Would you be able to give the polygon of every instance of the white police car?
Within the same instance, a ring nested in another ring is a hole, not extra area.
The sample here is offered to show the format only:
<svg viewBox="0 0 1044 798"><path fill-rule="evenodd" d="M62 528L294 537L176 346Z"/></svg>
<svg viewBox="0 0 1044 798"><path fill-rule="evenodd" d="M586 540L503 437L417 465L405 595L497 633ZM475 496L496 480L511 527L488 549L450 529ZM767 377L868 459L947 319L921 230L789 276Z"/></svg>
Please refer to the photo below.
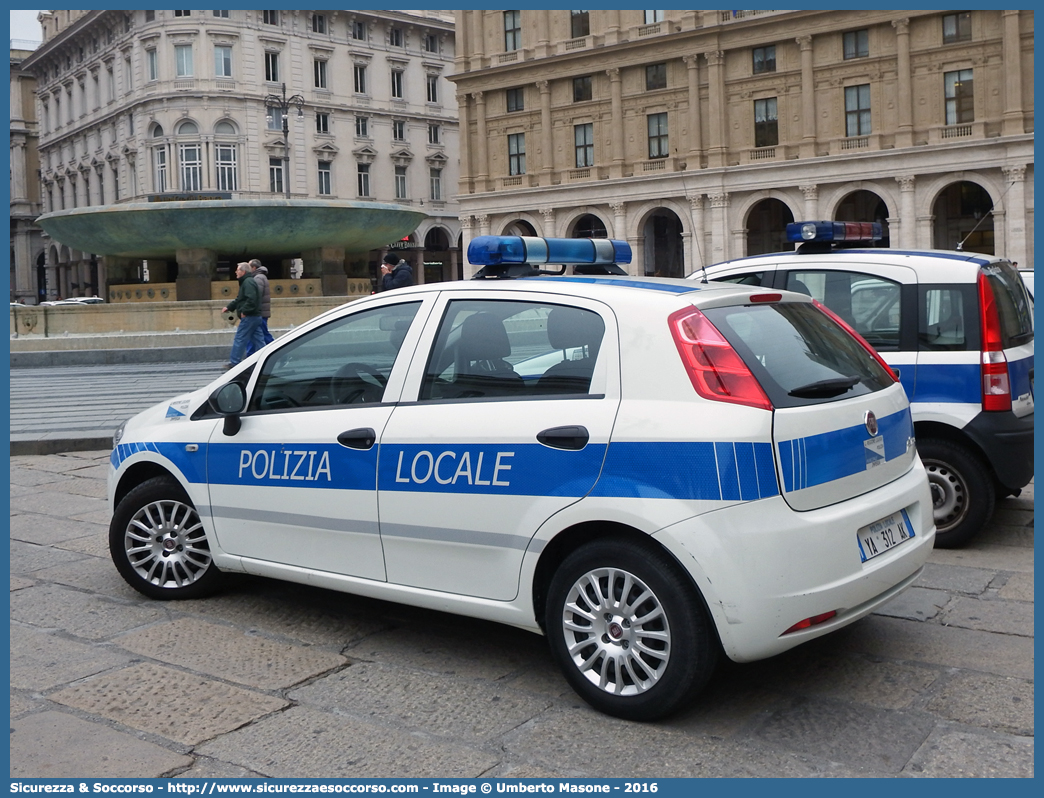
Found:
<svg viewBox="0 0 1044 798"><path fill-rule="evenodd" d="M547 634L555 657L579 695L604 712L634 719L660 718L696 694L710 676L720 651L738 662L768 657L853 622L897 595L917 578L935 540L928 480L915 449L908 399L883 361L803 295L742 286L611 276L554 277L532 263L586 261L587 271L605 271L630 251L622 242L479 237L468 249L486 279L398 289L348 303L287 334L210 385L134 416L118 431L112 457L110 551L121 575L151 598L196 598L215 589L224 570L267 576L496 621Z"/></svg>
<svg viewBox="0 0 1044 798"><path fill-rule="evenodd" d="M1033 478L1034 341L1032 303L1017 272L1006 259L964 251L920 251L850 248L881 238L879 223L794 222L787 226L788 240L800 243L797 251L755 256L715 264L688 277L802 291L821 301L868 341L898 374L910 398L919 452L932 482L938 548L963 546L991 519L996 497L1016 494Z"/></svg>

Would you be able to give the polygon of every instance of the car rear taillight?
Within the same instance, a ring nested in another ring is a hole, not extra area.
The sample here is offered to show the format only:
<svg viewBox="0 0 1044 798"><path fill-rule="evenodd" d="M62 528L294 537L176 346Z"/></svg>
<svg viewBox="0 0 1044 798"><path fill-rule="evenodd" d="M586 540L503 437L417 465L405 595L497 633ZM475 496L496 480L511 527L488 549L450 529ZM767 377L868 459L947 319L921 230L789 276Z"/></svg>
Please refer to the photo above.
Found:
<svg viewBox="0 0 1044 798"><path fill-rule="evenodd" d="M978 279L978 292L980 313L981 349L982 405L983 411L1012 411L1012 402L1007 360L1005 355L999 315L993 291L986 273L980 272Z"/></svg>
<svg viewBox="0 0 1044 798"><path fill-rule="evenodd" d="M837 616L837 611L829 611L829 612L807 618L795 624L786 630L783 635L809 628L816 625L823 623Z"/></svg>
<svg viewBox="0 0 1044 798"><path fill-rule="evenodd" d="M818 300L813 299L811 303L845 330L860 343L860 344L885 370L895 382L899 381L898 376L871 345L852 327L838 315L828 308Z"/></svg>
<svg viewBox="0 0 1044 798"><path fill-rule="evenodd" d="M697 308L687 308L674 312L668 319L671 332L689 377L697 393L707 399L746 405L772 411L772 404L754 376L735 350L707 318Z"/></svg>

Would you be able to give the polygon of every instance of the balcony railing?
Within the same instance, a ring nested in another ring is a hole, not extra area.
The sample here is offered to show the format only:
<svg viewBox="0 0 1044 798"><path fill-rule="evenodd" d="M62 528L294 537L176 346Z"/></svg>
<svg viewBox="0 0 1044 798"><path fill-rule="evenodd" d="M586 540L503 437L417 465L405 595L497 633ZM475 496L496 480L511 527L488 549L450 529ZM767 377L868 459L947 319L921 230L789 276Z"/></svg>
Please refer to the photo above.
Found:
<svg viewBox="0 0 1044 798"><path fill-rule="evenodd" d="M652 160L640 162L640 171L643 173L662 171L666 171L667 163L667 159L656 159Z"/></svg>
<svg viewBox="0 0 1044 798"><path fill-rule="evenodd" d="M973 131L973 126L970 124L965 124L961 125L953 125L942 128L940 136L944 139L957 138L971 136Z"/></svg>
<svg viewBox="0 0 1044 798"><path fill-rule="evenodd" d="M719 18L721 23L726 23L779 13L777 10L722 10Z"/></svg>
<svg viewBox="0 0 1044 798"><path fill-rule="evenodd" d="M589 179L591 175L591 168L582 168L569 170L568 175L569 180L580 180Z"/></svg>
<svg viewBox="0 0 1044 798"><path fill-rule="evenodd" d="M658 35L661 31L661 23L655 23L653 24L640 26L637 30L638 37L644 37L654 35Z"/></svg>
<svg viewBox="0 0 1044 798"><path fill-rule="evenodd" d="M853 137L849 138L841 139L840 148L843 151L847 150L864 149L869 147L869 137Z"/></svg>

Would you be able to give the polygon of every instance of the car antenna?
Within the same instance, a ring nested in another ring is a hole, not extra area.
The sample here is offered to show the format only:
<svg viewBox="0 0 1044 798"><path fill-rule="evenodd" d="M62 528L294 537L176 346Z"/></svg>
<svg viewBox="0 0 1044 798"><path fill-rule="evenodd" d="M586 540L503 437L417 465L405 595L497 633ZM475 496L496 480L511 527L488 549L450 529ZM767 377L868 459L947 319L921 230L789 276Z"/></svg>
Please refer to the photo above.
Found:
<svg viewBox="0 0 1044 798"><path fill-rule="evenodd" d="M974 227L969 232L956 246L956 251L963 251L963 246L966 242L987 217L994 215L995 205L993 205L989 211L981 217ZM1015 181L1014 178L997 201L1002 201L1010 189L1014 185Z"/></svg>

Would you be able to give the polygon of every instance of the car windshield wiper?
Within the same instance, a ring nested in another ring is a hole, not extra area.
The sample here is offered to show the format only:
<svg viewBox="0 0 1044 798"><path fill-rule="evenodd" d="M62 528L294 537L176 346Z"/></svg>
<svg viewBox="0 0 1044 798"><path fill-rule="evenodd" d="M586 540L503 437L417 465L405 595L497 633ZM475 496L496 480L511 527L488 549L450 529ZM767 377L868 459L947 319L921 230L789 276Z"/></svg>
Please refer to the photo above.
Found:
<svg viewBox="0 0 1044 798"><path fill-rule="evenodd" d="M812 382L789 391L789 395L801 398L828 398L842 394L861 381L861 376L839 377Z"/></svg>

